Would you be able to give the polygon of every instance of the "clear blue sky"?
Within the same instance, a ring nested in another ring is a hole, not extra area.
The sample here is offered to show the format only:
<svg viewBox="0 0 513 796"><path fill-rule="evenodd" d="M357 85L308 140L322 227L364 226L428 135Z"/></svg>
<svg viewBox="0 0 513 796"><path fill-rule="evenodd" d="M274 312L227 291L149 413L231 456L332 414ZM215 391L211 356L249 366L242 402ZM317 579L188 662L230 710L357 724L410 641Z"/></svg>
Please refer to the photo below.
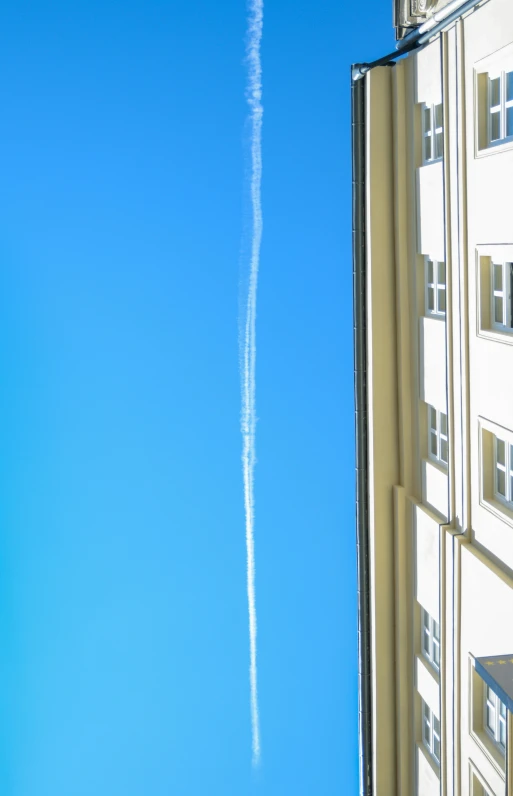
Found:
<svg viewBox="0 0 513 796"><path fill-rule="evenodd" d="M0 789L3 796L326 796L357 793L356 596L354 522L349 63L381 55L393 47L390 0L368 3L267 1L264 17L263 241L258 302L256 540L259 681L262 763L256 774L251 767L244 521L239 420L238 305L244 219L245 1L37 0L31 4L4 4L0 28L0 97L2 112L0 159L0 360L1 364L0 459Z"/></svg>

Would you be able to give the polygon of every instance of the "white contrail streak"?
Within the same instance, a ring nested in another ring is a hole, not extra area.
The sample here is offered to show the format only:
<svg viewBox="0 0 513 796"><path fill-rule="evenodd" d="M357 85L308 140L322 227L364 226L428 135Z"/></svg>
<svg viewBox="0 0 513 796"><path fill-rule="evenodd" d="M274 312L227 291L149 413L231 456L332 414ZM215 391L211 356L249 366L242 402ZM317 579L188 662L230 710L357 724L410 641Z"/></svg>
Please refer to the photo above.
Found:
<svg viewBox="0 0 513 796"><path fill-rule="evenodd" d="M256 302L262 227L261 191L262 159L261 137L263 116L260 48L263 23L263 0L249 0L247 51L248 77L247 82L247 99L250 110L249 116L251 157L250 192L252 216L252 231L249 280L244 329L242 364L242 401L241 426L243 441L243 451L242 455L245 509L247 560L247 588L249 623L250 661L250 697L252 732L253 765L257 766L260 761L260 734L257 683L257 625L255 591L254 518L254 482L256 411L255 401L256 333Z"/></svg>

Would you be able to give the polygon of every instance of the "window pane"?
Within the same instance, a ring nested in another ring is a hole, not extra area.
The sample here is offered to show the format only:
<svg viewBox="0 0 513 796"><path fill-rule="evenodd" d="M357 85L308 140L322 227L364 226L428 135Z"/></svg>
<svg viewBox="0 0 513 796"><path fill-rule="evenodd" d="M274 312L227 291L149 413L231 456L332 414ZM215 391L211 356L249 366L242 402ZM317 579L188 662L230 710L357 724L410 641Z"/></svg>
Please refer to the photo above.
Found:
<svg viewBox="0 0 513 796"><path fill-rule="evenodd" d="M441 442L440 458L443 462L447 464L448 462L448 444L447 440L442 439Z"/></svg>
<svg viewBox="0 0 513 796"><path fill-rule="evenodd" d="M432 157L431 152L431 138L432 137L428 136L424 138L425 144L425 159L426 161L431 160Z"/></svg>
<svg viewBox="0 0 513 796"><path fill-rule="evenodd" d="M445 287L443 287L438 289L438 311L441 313L445 313L446 309L446 305L445 296L446 294Z"/></svg>
<svg viewBox="0 0 513 796"><path fill-rule="evenodd" d="M510 101L513 100L513 72L506 73L506 101Z"/></svg>
<svg viewBox="0 0 513 796"><path fill-rule="evenodd" d="M424 117L423 115L424 123L424 132L426 133L431 132L431 109L425 106L424 111Z"/></svg>
<svg viewBox="0 0 513 796"><path fill-rule="evenodd" d="M444 413L440 413L440 428L441 434L447 436L447 415Z"/></svg>
<svg viewBox="0 0 513 796"><path fill-rule="evenodd" d="M507 710L505 703L503 703L500 699L499 701L500 715L504 718L506 718L506 714Z"/></svg>
<svg viewBox="0 0 513 796"><path fill-rule="evenodd" d="M435 639L439 641L440 637L440 630L439 623L435 621L433 621L433 634Z"/></svg>
<svg viewBox="0 0 513 796"><path fill-rule="evenodd" d="M490 137L491 141L497 141L500 137L500 111L497 111L490 114Z"/></svg>
<svg viewBox="0 0 513 796"><path fill-rule="evenodd" d="M443 262L439 262L438 265L438 284L441 285L445 285L446 283L446 272L445 263Z"/></svg>
<svg viewBox="0 0 513 796"><path fill-rule="evenodd" d="M499 741L501 745L505 747L506 743L506 726L504 721L500 721L499 734Z"/></svg>
<svg viewBox="0 0 513 796"><path fill-rule="evenodd" d="M497 437L496 442L496 449L497 463L504 466L506 462L505 457L505 442Z"/></svg>
<svg viewBox="0 0 513 796"><path fill-rule="evenodd" d="M487 702L486 711L486 724L489 730L495 735L495 711Z"/></svg>
<svg viewBox="0 0 513 796"><path fill-rule="evenodd" d="M430 637L429 633L426 628L424 628L423 633L423 650L425 654L429 657L431 657L430 642Z"/></svg>
<svg viewBox="0 0 513 796"><path fill-rule="evenodd" d="M430 439L431 440L430 445L430 450L432 455L437 459L438 455L437 436L435 432L431 432Z"/></svg>
<svg viewBox="0 0 513 796"><path fill-rule="evenodd" d="M498 106L500 103L500 77L496 77L498 78L491 79L489 83L490 97L490 107Z"/></svg>
<svg viewBox="0 0 513 796"><path fill-rule="evenodd" d="M494 296L494 321L499 324L503 324L503 298L500 296Z"/></svg>
<svg viewBox="0 0 513 796"><path fill-rule="evenodd" d="M435 105L434 111L435 115L435 128L441 128L443 125L443 108L442 104L437 104L439 105Z"/></svg>
<svg viewBox="0 0 513 796"><path fill-rule="evenodd" d="M435 152L434 157L439 158L443 156L443 134L444 133L440 132L435 134Z"/></svg>
<svg viewBox="0 0 513 796"><path fill-rule="evenodd" d="M507 325L511 328L513 328L513 263L506 263L506 271L507 279L509 283L508 288L509 295L508 312Z"/></svg>
<svg viewBox="0 0 513 796"><path fill-rule="evenodd" d="M431 405L429 408L429 418L430 428L436 431L437 427L437 422L436 411Z"/></svg>
<svg viewBox="0 0 513 796"><path fill-rule="evenodd" d="M430 259L427 262L427 281L432 284L434 281L433 263Z"/></svg>
<svg viewBox="0 0 513 796"><path fill-rule="evenodd" d="M513 135L513 106L509 106L511 107L506 108L506 136L510 136Z"/></svg>
<svg viewBox="0 0 513 796"><path fill-rule="evenodd" d="M424 720L423 733L423 737L426 744L430 749L431 738L430 727L426 720Z"/></svg>
<svg viewBox="0 0 513 796"><path fill-rule="evenodd" d="M435 736L434 741L433 748L433 752L434 756L439 763L440 757L440 738Z"/></svg>
<svg viewBox="0 0 513 796"><path fill-rule="evenodd" d="M435 308L434 291L434 287L430 286L432 287L428 287L427 295L428 309L429 312L434 312Z"/></svg>
<svg viewBox="0 0 513 796"><path fill-rule="evenodd" d="M497 491L500 496L506 497L506 478L504 470L496 469L497 479Z"/></svg>
<svg viewBox="0 0 513 796"><path fill-rule="evenodd" d="M438 669L440 662L440 648L438 643L434 643L433 646L433 658L434 662Z"/></svg>
<svg viewBox="0 0 513 796"><path fill-rule="evenodd" d="M498 264L494 263L493 266L493 274L494 290L502 293L503 287L503 268L502 264Z"/></svg>

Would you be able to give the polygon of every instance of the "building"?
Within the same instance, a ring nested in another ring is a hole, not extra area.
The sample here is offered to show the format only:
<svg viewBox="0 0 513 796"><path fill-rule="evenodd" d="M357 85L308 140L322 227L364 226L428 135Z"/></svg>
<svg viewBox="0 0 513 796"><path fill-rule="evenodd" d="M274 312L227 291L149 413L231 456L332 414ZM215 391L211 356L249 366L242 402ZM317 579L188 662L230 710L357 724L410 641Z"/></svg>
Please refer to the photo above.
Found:
<svg viewBox="0 0 513 796"><path fill-rule="evenodd" d="M508 706L477 672L476 660L483 656L502 656L507 668L513 657L513 198L513 0L436 2L396 0L394 11L398 50L371 64L355 65L352 72L353 134L353 203L359 624L361 793L367 796L502 796L513 795L513 721Z"/></svg>

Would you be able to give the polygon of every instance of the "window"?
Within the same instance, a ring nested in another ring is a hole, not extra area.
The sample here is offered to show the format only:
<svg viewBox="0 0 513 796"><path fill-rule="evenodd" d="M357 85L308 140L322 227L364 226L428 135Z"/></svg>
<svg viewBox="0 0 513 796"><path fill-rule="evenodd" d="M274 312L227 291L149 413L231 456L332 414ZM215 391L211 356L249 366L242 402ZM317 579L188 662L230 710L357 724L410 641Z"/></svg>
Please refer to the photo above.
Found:
<svg viewBox="0 0 513 796"><path fill-rule="evenodd" d="M446 270L445 263L426 258L425 263L426 297L426 314L434 316L445 317L446 309Z"/></svg>
<svg viewBox="0 0 513 796"><path fill-rule="evenodd" d="M503 71L498 73L488 75L488 143L491 145L501 142L513 137L513 71L507 72Z"/></svg>
<svg viewBox="0 0 513 796"><path fill-rule="evenodd" d="M491 311L492 325L502 331L513 331L513 316L512 305L513 283L513 263L498 263L492 262L491 267L492 290L491 291L492 304Z"/></svg>
<svg viewBox="0 0 513 796"><path fill-rule="evenodd" d="M425 658L438 670L440 665L440 632L439 625L428 613L425 609L422 609L422 651Z"/></svg>
<svg viewBox="0 0 513 796"><path fill-rule="evenodd" d="M442 104L428 106L424 105L422 110L423 118L423 142L424 146L423 157L425 163L431 162L442 158L443 154L443 108Z"/></svg>
<svg viewBox="0 0 513 796"><path fill-rule="evenodd" d="M497 437L494 437L495 486L495 496L501 501L507 503L509 508L513 507L513 445Z"/></svg>
<svg viewBox="0 0 513 796"><path fill-rule="evenodd" d="M422 729L423 743L436 763L440 764L440 724L439 720L434 714L426 703L422 699Z"/></svg>
<svg viewBox="0 0 513 796"><path fill-rule="evenodd" d="M485 685L484 692L485 697L484 716L485 728L489 735L500 750L504 755L506 746L506 733L507 711L506 706L498 697L491 688Z"/></svg>
<svg viewBox="0 0 513 796"><path fill-rule="evenodd" d="M428 404L428 417L429 453L429 457L447 466L448 462L448 432L447 415Z"/></svg>

